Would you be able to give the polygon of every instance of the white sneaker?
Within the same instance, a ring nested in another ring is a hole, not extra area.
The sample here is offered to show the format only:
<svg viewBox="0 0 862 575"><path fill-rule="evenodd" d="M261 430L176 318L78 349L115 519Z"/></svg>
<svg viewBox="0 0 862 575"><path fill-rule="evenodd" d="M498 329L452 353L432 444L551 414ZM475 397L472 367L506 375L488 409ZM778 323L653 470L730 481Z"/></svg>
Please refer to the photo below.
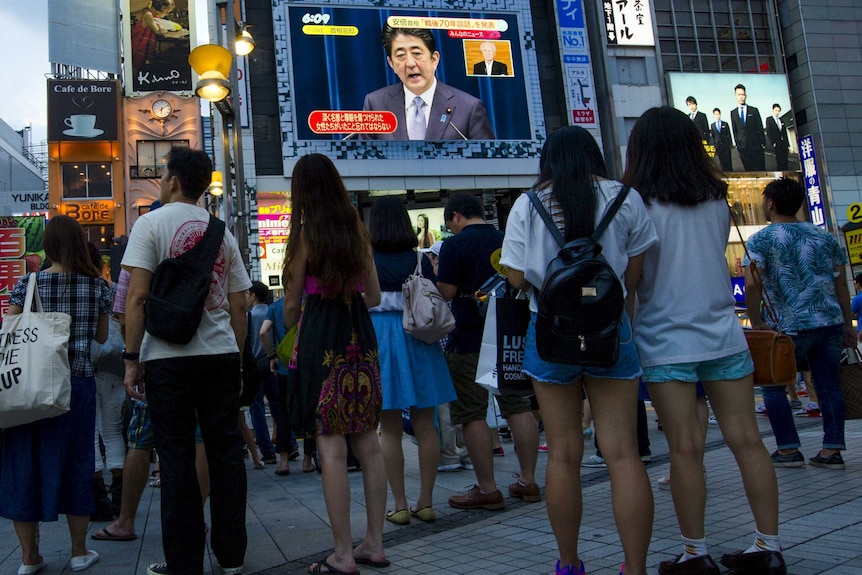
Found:
<svg viewBox="0 0 862 575"><path fill-rule="evenodd" d="M767 411L765 405L766 404L761 403L756 406L756 407L755 411L757 415L767 415Z"/></svg>
<svg viewBox="0 0 862 575"><path fill-rule="evenodd" d="M718 425L718 423L717 419L715 415L713 415L709 417L709 424L714 425Z"/></svg>
<svg viewBox="0 0 862 575"><path fill-rule="evenodd" d="M447 472L458 471L462 469L462 465L459 463L455 463L453 464L442 464L437 467L438 472Z"/></svg>
<svg viewBox="0 0 862 575"><path fill-rule="evenodd" d="M222 568L223 575L243 575L244 571L244 566L240 565L242 566L229 568L223 567Z"/></svg>
<svg viewBox="0 0 862 575"><path fill-rule="evenodd" d="M821 417L821 412L819 406L816 402L808 402L808 404L803 408L796 412L796 417Z"/></svg>
<svg viewBox="0 0 862 575"><path fill-rule="evenodd" d="M657 487L662 490L671 490L671 482L670 475L666 475L657 480L656 483Z"/></svg>
<svg viewBox="0 0 862 575"><path fill-rule="evenodd" d="M582 462L582 467L593 468L606 468L607 466L604 459L600 456L594 454Z"/></svg>

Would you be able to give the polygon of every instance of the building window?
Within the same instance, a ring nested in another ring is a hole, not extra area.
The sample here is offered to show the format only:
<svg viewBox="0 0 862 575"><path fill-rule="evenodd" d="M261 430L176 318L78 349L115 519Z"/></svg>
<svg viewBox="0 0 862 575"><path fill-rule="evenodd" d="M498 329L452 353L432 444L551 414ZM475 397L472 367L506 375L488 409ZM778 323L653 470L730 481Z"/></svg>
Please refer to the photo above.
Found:
<svg viewBox="0 0 862 575"><path fill-rule="evenodd" d="M109 198L113 196L112 185L112 168L110 163L70 163L61 165L63 199L94 199Z"/></svg>
<svg viewBox="0 0 862 575"><path fill-rule="evenodd" d="M189 140L162 140L152 141L142 140L137 142L137 166L131 166L130 173L130 177L134 179L155 179L161 177L163 168L167 161L166 157L170 151L172 147L189 147Z"/></svg>

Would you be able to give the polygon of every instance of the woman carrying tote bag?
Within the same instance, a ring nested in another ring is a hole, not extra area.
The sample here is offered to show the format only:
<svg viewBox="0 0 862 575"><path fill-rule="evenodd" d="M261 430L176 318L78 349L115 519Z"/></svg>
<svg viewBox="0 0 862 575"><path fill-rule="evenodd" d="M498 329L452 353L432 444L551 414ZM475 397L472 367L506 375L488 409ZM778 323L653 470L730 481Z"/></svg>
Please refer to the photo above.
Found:
<svg viewBox="0 0 862 575"><path fill-rule="evenodd" d="M69 351L72 390L70 411L65 414L4 430L0 483L0 516L13 520L22 551L22 563L18 571L19 575L32 575L47 566L38 546L38 526L40 521L57 521L59 514L66 514L71 538L71 569L76 572L87 569L99 560L98 553L87 550L85 540L89 517L94 511L93 487L95 415L95 384L89 351L91 339L103 344L107 339L111 297L110 289L90 260L82 228L74 219L60 215L51 219L45 229L43 245L51 266L37 275L38 290L44 310L69 314L72 318ZM9 315L22 314L28 278L24 277L16 285L10 297Z"/></svg>

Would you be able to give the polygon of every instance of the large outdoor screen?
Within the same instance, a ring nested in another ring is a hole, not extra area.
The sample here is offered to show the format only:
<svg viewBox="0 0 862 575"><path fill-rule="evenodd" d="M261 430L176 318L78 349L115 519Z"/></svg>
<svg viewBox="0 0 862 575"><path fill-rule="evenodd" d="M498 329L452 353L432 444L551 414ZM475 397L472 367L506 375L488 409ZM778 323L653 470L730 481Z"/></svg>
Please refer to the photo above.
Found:
<svg viewBox="0 0 862 575"><path fill-rule="evenodd" d="M452 11L421 9L400 9L294 4L287 7L288 52L290 65L293 135L297 141L384 140L392 141L523 140L536 139L531 118L537 104L529 100L529 62L525 63L523 12ZM390 65L380 37L386 23L396 28L429 29L440 57L403 66L402 78L407 74L407 93L399 77L397 61ZM409 91L415 80L421 88L421 76L435 66L437 85L430 111L425 109L427 128L417 133L409 124L414 93Z"/></svg>

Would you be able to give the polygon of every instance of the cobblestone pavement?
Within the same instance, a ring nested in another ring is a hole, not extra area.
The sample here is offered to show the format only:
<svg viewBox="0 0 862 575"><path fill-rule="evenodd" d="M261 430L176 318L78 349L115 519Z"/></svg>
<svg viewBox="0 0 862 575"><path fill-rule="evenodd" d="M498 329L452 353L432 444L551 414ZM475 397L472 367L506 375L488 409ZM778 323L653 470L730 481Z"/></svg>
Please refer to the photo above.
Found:
<svg viewBox="0 0 862 575"><path fill-rule="evenodd" d="M402 528L386 522L384 535L390 567L382 570L361 566L364 574L410 575L427 573L550 574L558 557L544 502L529 504L508 497L505 511L468 511L451 509L446 502L449 496L469 489L476 480L472 471L439 473L433 503L440 519L428 525L417 520ZM789 573L796 575L846 575L862 573L862 420L847 422L846 469L841 471L810 467L777 470L780 487L781 532ZM249 543L245 566L246 574L289 575L305 573L308 564L330 554L332 543L318 473L303 474L299 462L292 462L290 476L276 476L274 464L259 471L247 462L249 483L247 521ZM753 533L753 519L744 498L740 475L716 425L710 425L705 463L708 471L707 536L713 557L749 546ZM623 559L611 512L609 478L606 470L581 468L585 506L581 534L580 552L590 574L617 574ZM137 540L130 542L88 541L89 548L101 553L101 561L86 573L93 575L145 575L148 563L162 561L159 490L146 487L136 520ZM659 562L679 553L680 541L669 491L655 489L655 525L648 563L650 573L656 573ZM62 521L41 525L41 549L49 564L43 574L70 573L68 530ZM10 520L0 522L0 575L15 574L20 563L20 550ZM650 435L653 459L646 467L653 483L669 470L669 462L664 434L657 429L650 410ZM351 516L354 538L361 538L365 522L360 471L349 473L353 497ZM513 443L503 443L505 457L494 457L497 484L505 491L518 467ZM822 434L819 418L796 420L806 457L817 453ZM416 448L406 436L404 442L408 495L418 493L418 468ZM776 449L766 417L757 417L768 450ZM536 480L544 486L546 455L540 454ZM215 559L209 552L205 572L222 575ZM591 440L585 450L586 455L593 453ZM105 524L91 524L91 532Z"/></svg>

